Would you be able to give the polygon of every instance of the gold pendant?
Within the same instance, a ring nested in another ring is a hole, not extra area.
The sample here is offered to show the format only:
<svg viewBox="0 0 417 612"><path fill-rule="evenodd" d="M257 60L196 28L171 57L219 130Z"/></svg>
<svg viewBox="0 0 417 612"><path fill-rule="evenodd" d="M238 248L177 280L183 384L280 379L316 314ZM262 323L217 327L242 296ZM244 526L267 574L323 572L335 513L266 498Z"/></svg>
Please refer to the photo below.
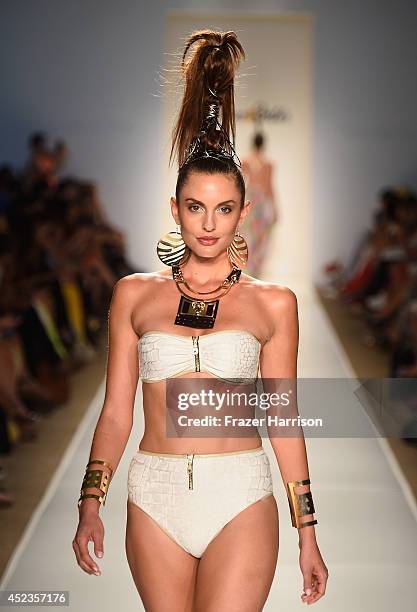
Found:
<svg viewBox="0 0 417 612"><path fill-rule="evenodd" d="M181 297L175 321L175 325L181 325L200 329L213 328L219 303L219 299L211 302L206 302L199 300L189 299L182 295Z"/></svg>

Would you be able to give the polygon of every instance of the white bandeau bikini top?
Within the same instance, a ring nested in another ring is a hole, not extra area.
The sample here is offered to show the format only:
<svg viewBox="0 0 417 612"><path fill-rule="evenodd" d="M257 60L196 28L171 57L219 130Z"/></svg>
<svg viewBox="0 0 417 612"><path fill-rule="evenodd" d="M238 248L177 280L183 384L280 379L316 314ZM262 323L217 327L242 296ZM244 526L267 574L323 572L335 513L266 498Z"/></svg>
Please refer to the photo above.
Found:
<svg viewBox="0 0 417 612"><path fill-rule="evenodd" d="M223 330L202 335L187 336L159 331L150 331L143 334L138 343L141 377L143 382L156 382L191 372L206 372L225 380L235 382L255 381L257 379L261 346L260 342L252 333L242 330Z"/></svg>

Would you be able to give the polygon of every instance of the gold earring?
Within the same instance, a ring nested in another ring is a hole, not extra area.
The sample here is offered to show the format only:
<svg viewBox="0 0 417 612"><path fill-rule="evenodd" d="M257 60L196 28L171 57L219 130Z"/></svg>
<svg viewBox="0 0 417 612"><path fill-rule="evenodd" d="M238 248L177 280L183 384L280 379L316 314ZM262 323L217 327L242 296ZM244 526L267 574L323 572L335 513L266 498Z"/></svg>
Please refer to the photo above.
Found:
<svg viewBox="0 0 417 612"><path fill-rule="evenodd" d="M163 263L169 266L182 265L188 261L191 251L188 246L184 242L180 231L176 230L177 231L171 231L166 234L158 241L156 250L159 258ZM177 223L177 228L179 227Z"/></svg>
<svg viewBox="0 0 417 612"><path fill-rule="evenodd" d="M231 265L240 269L244 268L246 266L248 258L248 247L246 242L244 238L240 235L238 227L232 242L227 249L227 254Z"/></svg>

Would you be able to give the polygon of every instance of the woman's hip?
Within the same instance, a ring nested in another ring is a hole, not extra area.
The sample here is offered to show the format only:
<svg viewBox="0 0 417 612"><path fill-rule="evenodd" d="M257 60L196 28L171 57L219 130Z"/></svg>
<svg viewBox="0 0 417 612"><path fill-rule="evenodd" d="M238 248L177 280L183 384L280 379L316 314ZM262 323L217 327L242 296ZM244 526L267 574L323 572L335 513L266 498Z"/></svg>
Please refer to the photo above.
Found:
<svg viewBox="0 0 417 612"><path fill-rule="evenodd" d="M162 504L164 498L185 495L188 499L198 496L244 494L250 497L252 491L254 495L259 494L259 490L272 492L272 481L270 463L264 448L260 447L244 451L233 451L225 453L201 454L183 454L179 455L138 450L133 456L130 463L128 474L128 490L131 495L139 493L143 496L155 499L156 495Z"/></svg>

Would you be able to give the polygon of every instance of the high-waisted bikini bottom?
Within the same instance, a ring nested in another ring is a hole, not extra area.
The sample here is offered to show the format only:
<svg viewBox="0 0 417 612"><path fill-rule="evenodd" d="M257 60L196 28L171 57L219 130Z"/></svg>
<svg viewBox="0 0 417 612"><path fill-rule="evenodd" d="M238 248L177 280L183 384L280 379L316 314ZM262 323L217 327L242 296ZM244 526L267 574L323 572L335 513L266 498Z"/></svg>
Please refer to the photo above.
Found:
<svg viewBox="0 0 417 612"><path fill-rule="evenodd" d="M209 544L228 522L248 506L265 497L273 494L272 480L269 460L264 448L261 446L255 449L214 454L191 454L185 455L157 453L141 450L135 453L131 460L128 472L128 499L148 514L172 539L193 556L200 558Z"/></svg>

